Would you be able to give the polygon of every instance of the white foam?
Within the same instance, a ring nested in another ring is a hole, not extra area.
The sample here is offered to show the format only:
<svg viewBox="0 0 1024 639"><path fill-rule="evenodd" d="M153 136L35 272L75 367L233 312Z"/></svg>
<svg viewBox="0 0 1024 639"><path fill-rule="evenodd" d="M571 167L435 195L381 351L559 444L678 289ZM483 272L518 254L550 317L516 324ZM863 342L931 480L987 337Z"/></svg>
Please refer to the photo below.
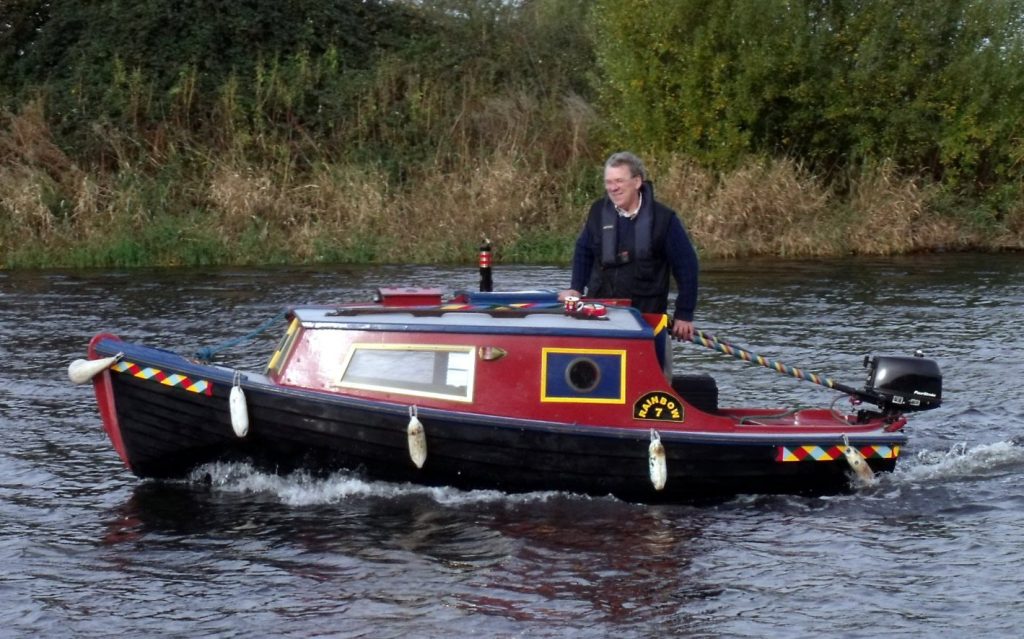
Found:
<svg viewBox="0 0 1024 639"><path fill-rule="evenodd" d="M912 463L903 463L897 467L894 478L917 482L957 479L991 475L1024 466L1024 447L1010 441L1005 441L969 447L966 442L957 443L947 451L920 451Z"/></svg>
<svg viewBox="0 0 1024 639"><path fill-rule="evenodd" d="M433 487L366 480L343 472L335 473L323 478L300 472L282 476L261 471L246 463L210 463L195 469L187 479L192 482L209 482L214 489L228 492L270 494L276 496L282 503L292 506L304 506L336 503L347 500L373 497L392 498L407 496L426 496L440 504L451 505L498 502L515 503L532 503L541 502L567 494L550 491L515 494L510 494L495 490L477 490L465 491L449 487Z"/></svg>

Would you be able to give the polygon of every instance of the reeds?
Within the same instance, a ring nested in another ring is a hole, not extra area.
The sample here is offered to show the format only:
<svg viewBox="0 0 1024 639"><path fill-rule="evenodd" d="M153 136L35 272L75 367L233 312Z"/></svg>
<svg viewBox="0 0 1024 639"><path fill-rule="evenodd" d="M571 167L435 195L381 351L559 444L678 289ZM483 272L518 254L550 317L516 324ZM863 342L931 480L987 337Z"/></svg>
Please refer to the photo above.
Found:
<svg viewBox="0 0 1024 639"><path fill-rule="evenodd" d="M679 203L679 211L687 221L693 239L705 254L727 257L754 255L776 255L790 257L834 254L840 247L835 220L836 216L827 186L790 160L754 160L727 174L716 176L686 160L673 159L668 162L668 183L658 190L667 201Z"/></svg>
<svg viewBox="0 0 1024 639"><path fill-rule="evenodd" d="M220 139L201 140L166 123L130 134L118 129L103 132L106 160L83 167L63 151L46 123L42 101L29 102L19 113L0 116L0 267L306 263L466 262L473 259L481 236L493 240L498 261L566 262L590 200L600 195L600 167L603 155L594 139L598 121L581 96L543 102L523 93L485 100L468 100L455 118L429 115L431 130L447 130L447 146L414 162L402 163L400 172L366 151L346 154L329 141L302 138L295 130L275 131L236 114ZM1024 210L1019 206L997 222L980 225L944 206L941 188L900 174L885 164L854 177L841 192L791 159L753 159L734 171L717 175L683 157L649 158L658 198L679 211L703 257L769 255L804 257L857 253L888 254L927 250L1024 246ZM379 141L395 133L377 128ZM232 109L227 92L223 109Z"/></svg>

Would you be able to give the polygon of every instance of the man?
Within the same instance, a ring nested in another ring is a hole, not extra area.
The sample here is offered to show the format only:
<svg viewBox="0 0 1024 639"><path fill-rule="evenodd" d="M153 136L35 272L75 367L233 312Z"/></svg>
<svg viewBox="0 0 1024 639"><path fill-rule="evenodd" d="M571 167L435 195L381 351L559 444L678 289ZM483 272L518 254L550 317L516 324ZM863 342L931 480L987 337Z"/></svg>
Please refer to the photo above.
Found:
<svg viewBox="0 0 1024 639"><path fill-rule="evenodd" d="M671 331L674 338L688 340L693 336L693 316L696 304L698 283L698 264L696 252L676 212L654 199L653 190L640 159L632 153L620 152L611 155L605 163L604 176L606 195L593 203L575 247L571 288L560 292L559 299L569 296L580 297L584 288L590 298L630 298L632 306L645 313L666 313L670 270L677 284L678 290Z"/></svg>

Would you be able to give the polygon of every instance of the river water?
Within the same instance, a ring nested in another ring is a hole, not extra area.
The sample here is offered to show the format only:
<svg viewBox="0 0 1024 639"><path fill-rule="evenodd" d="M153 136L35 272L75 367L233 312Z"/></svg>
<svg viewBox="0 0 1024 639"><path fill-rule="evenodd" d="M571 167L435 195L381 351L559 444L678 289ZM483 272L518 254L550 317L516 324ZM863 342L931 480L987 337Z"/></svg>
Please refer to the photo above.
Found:
<svg viewBox="0 0 1024 639"><path fill-rule="evenodd" d="M100 330L185 353L246 334L290 303L365 299L379 285L415 285L473 289L475 269L330 268L320 269L0 272L0 597L0 636L333 637L651 637L957 636L1018 637L1024 624L1024 415L1021 310L1024 306L1024 255L940 255L884 260L704 263L697 326L763 355L860 387L866 353L907 354L918 348L939 361L944 373L944 406L911 417L909 444L895 473L852 495L824 498L744 496L711 506L649 506L557 493L511 495L366 482L341 474L322 479L271 476L240 465L207 468L214 482L141 482L125 470L101 429L91 389L68 384L65 370ZM711 371L719 381L723 405L829 405L835 393L688 344L675 346L676 368ZM569 282L565 268L496 268L497 288L561 287ZM220 353L219 363L262 368L278 336L272 333Z"/></svg>

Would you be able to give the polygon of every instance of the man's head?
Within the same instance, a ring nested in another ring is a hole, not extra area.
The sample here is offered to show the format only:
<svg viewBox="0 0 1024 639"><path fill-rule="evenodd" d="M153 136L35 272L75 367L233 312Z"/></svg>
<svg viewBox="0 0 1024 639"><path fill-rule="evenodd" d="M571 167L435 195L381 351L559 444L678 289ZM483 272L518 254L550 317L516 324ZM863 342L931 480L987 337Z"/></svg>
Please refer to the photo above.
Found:
<svg viewBox="0 0 1024 639"><path fill-rule="evenodd" d="M606 191L615 206L626 211L634 211L638 205L639 197L639 190L646 177L646 172L642 162L637 156L628 152L619 152L611 155L605 163L604 180Z"/></svg>

